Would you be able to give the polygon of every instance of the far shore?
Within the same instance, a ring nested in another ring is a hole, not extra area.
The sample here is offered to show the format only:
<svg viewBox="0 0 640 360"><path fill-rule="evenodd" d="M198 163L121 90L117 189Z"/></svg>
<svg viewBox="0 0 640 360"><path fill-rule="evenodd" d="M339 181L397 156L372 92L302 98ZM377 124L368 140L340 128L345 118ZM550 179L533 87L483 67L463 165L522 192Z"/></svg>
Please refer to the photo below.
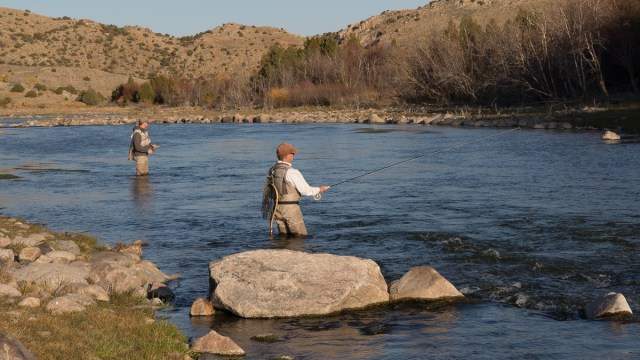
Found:
<svg viewBox="0 0 640 360"><path fill-rule="evenodd" d="M104 125L131 125L142 119L155 123L179 124L250 123L353 123L458 126L463 127L491 127L504 128L515 127L554 130L588 130L597 131L608 130L635 133L640 132L640 109L639 105L621 106L615 108L595 107L569 108L563 107L557 110L552 107L526 107L505 109L501 111L463 107L454 108L412 107L363 108L355 109L338 109L317 107L309 108L263 109L237 109L224 111L191 107L181 107L177 108L153 106L143 107L96 106L94 107L69 105L64 107L5 109L0 115L0 127L38 127Z"/></svg>

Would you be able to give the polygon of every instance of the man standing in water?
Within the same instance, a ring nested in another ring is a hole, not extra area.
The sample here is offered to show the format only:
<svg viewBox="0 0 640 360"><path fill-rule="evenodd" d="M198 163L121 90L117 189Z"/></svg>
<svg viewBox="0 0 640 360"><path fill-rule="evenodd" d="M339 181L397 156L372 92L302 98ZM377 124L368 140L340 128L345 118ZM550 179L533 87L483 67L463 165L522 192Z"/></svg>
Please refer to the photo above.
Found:
<svg viewBox="0 0 640 360"><path fill-rule="evenodd" d="M149 124L147 120L138 120L138 126L134 127L131 137L131 141L129 153L130 155L130 160L135 160L136 164L136 176L145 176L149 174L148 155L153 153L153 152L158 146L152 143L149 137L147 130Z"/></svg>
<svg viewBox="0 0 640 360"><path fill-rule="evenodd" d="M278 147L276 152L278 161L272 166L267 175L267 182L263 199L263 216L271 221L275 219L278 226L280 236L306 236L307 232L299 203L301 196L315 196L327 190L328 186L313 187L308 184L300 172L292 167L294 155L298 153L298 149L287 143L281 143Z"/></svg>

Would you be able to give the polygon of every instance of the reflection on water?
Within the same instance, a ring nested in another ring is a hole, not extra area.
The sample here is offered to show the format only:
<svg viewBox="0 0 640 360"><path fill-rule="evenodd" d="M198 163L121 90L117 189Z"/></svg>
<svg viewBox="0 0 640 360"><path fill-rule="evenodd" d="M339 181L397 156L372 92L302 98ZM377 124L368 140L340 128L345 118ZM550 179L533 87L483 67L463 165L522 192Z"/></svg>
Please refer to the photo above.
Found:
<svg viewBox="0 0 640 360"><path fill-rule="evenodd" d="M276 249L284 249L296 251L307 252L312 251L304 245L307 239L306 237L284 237L274 236L271 240L271 248Z"/></svg>
<svg viewBox="0 0 640 360"><path fill-rule="evenodd" d="M131 181L131 197L138 215L141 216L147 213L153 209L153 198L154 186L149 176L134 176Z"/></svg>

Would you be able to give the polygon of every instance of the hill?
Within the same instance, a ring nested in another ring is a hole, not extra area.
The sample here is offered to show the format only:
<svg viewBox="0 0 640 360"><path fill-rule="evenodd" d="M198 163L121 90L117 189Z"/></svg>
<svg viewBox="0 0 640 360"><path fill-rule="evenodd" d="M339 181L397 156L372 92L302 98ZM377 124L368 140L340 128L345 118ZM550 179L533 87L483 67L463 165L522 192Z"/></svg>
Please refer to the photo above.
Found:
<svg viewBox="0 0 640 360"><path fill-rule="evenodd" d="M82 103L75 102L76 93L64 91L56 93L42 89L54 90L60 87L70 87L77 90L95 89L107 98L119 84L125 83L130 76L142 83L154 75L183 75L188 78L246 77L253 73L262 58L274 44L302 47L306 37L288 33L281 29L228 23L198 34L178 38L135 26L120 27L98 23L88 19L52 18L27 11L0 7L0 100L12 107L14 112L19 108L48 108L55 104L68 108L85 107ZM401 49L408 49L419 37L442 31L449 22L456 22L465 15L470 15L482 25L493 19L499 24L514 18L520 9L534 9L538 11L551 11L565 0L435 0L419 8L395 11L387 11L330 34L341 41L355 35L366 48L379 43L395 44ZM16 83L25 86L23 93L10 91ZM37 90L37 97L24 96L33 89Z"/></svg>
<svg viewBox="0 0 640 360"><path fill-rule="evenodd" d="M450 21L457 21L465 15L471 16L481 24L484 25L493 20L500 24L513 19L520 9L534 9L538 11L553 10L567 0L436 0L416 9L386 11L355 24L351 24L337 33L341 41L353 35L360 39L362 43L368 46L378 43L395 43L401 46L413 41L418 37L427 36L436 31L442 31Z"/></svg>

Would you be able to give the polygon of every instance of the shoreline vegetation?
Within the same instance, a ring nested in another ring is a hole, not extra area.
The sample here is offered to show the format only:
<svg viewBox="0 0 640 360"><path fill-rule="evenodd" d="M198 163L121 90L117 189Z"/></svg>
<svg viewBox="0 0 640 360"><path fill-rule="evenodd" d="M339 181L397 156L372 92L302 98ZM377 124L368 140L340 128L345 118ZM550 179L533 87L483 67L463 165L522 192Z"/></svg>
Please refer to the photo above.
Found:
<svg viewBox="0 0 640 360"><path fill-rule="evenodd" d="M38 261L6 259L2 257L0 261L0 306L0 335L5 351L18 348L20 344L37 359L167 359L184 360L198 357L189 349L187 336L179 331L175 325L166 320L156 316L156 310L163 306L160 302L151 300L135 292L109 295L109 301L97 301L92 305L88 305L84 311L59 312L49 305L57 299L54 294L48 295L46 290L37 284L24 281L16 282L13 276L17 268L23 268ZM77 259L89 259L96 254L114 251L107 246L98 243L98 239L85 234L52 232L43 227L23 220L0 215L0 248L3 252L12 251L17 255L29 247L14 240L41 237L46 238L40 247L46 247L61 242L73 241L81 251ZM20 291L20 295L10 293L10 287ZM33 357L14 357L27 360Z"/></svg>

